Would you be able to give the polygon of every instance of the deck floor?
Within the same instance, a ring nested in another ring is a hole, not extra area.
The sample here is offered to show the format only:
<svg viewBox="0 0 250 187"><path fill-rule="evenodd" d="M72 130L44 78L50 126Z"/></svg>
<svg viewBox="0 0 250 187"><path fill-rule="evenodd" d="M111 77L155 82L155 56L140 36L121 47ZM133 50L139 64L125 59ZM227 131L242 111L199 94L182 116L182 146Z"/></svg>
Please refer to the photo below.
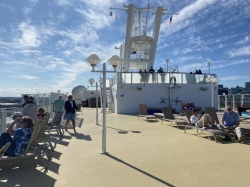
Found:
<svg viewBox="0 0 250 187"><path fill-rule="evenodd" d="M9 163L5 163L0 162L0 187L16 186L31 187L35 186L58 187L66 186L69 187L129 187L133 186L140 187L158 187L162 186L195 187L207 187L224 186L231 187L250 186L250 180L249 174L250 166L250 139L246 140L245 144L241 144L234 142L224 142L222 138L218 138L219 143L207 139L207 134L201 133L197 134L195 130L188 130L186 134L169 123L149 122L142 118L138 119L136 115L119 115L112 113L107 115L107 147L108 155L100 154L102 146L102 125L95 125L95 109L89 109L83 108L83 114L77 113L78 124L82 124L81 128L77 128L78 134L74 135L73 130L68 130L73 133L65 133L65 138L58 143L52 159L48 164L49 168L48 172L44 174L39 160L33 159L27 159L19 160ZM99 124L102 124L102 116L99 116Z"/></svg>

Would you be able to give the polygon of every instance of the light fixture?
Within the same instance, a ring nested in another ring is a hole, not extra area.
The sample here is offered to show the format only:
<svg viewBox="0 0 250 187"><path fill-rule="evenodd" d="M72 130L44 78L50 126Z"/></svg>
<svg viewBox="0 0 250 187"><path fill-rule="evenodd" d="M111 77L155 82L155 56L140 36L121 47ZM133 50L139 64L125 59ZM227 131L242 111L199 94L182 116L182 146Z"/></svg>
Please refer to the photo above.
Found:
<svg viewBox="0 0 250 187"><path fill-rule="evenodd" d="M91 67L92 65L92 71L94 71L94 67L95 69L96 65L97 67L100 62L101 61L99 57L97 57L99 56L95 54L91 54L86 60L89 64Z"/></svg>
<svg viewBox="0 0 250 187"><path fill-rule="evenodd" d="M56 91L60 94L61 91L60 90Z"/></svg>
<svg viewBox="0 0 250 187"><path fill-rule="evenodd" d="M91 77L88 81L91 85L92 87L92 84L96 81L92 78Z"/></svg>
<svg viewBox="0 0 250 187"><path fill-rule="evenodd" d="M100 84L103 84L103 78L100 78L99 81Z"/></svg>
<svg viewBox="0 0 250 187"><path fill-rule="evenodd" d="M113 55L108 61L111 66L114 67L114 71L116 71L116 67L120 65L122 61L121 58L116 55Z"/></svg>

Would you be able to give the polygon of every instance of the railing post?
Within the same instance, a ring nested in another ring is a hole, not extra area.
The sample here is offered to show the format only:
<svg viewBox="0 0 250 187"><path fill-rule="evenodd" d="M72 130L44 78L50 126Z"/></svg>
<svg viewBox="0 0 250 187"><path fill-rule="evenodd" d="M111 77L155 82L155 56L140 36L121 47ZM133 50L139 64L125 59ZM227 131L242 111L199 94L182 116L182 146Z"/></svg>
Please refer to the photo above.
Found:
<svg viewBox="0 0 250 187"><path fill-rule="evenodd" d="M225 109L228 104L227 101L227 95L225 95Z"/></svg>
<svg viewBox="0 0 250 187"><path fill-rule="evenodd" d="M232 105L234 111L235 109L235 95L233 95L233 99L232 103L233 101L233 107Z"/></svg>
<svg viewBox="0 0 250 187"><path fill-rule="evenodd" d="M2 133L6 131L6 111L5 110L1 110L0 114L1 122L0 132L1 131L0 133Z"/></svg>

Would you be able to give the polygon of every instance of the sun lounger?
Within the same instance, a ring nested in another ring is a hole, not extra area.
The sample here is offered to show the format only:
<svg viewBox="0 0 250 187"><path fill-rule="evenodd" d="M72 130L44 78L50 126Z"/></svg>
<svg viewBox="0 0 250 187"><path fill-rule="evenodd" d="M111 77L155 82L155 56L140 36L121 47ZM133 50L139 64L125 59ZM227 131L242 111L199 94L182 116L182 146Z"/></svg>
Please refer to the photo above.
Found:
<svg viewBox="0 0 250 187"><path fill-rule="evenodd" d="M138 116L138 120L140 116L141 117L145 117L147 120L148 121L150 119L155 119L157 122L157 118L153 115L148 115L147 107L146 104L139 104L140 115L139 113Z"/></svg>
<svg viewBox="0 0 250 187"><path fill-rule="evenodd" d="M56 112L50 124L50 126L45 130L49 133L51 133L51 131L55 130L57 133L61 141L62 137L63 139L63 134L64 132L62 128L61 124L57 124L59 118L61 118L64 112Z"/></svg>
<svg viewBox="0 0 250 187"><path fill-rule="evenodd" d="M45 170L49 169L48 168L44 160L43 155L47 153L44 152L46 151L44 146L43 149L38 149L36 148L32 145L35 140L35 139L37 136L38 132L37 132L40 128L39 124L38 126L37 124L34 128L30 139L25 152L24 154L20 156L12 157L3 156L1 160L0 161L0 165L2 161L3 162L10 162L11 160L15 160L30 157L39 157L41 160L44 166Z"/></svg>
<svg viewBox="0 0 250 187"><path fill-rule="evenodd" d="M1 159L4 155L4 154L11 144L9 141L8 143L3 146L0 150L0 161Z"/></svg>
<svg viewBox="0 0 250 187"><path fill-rule="evenodd" d="M218 142L217 139L216 135L217 136L229 136L232 141L230 134L227 132L223 130L210 128L206 129L195 127L195 125L191 123L190 118L192 115L192 111L190 110L186 110L184 111L187 119L188 125L185 126L185 130L184 133L186 133L187 128L192 128L197 130L197 134L198 132L198 130L204 131L212 135L213 135L214 139L216 143ZM210 137L207 138L210 139Z"/></svg>
<svg viewBox="0 0 250 187"><path fill-rule="evenodd" d="M173 122L176 124L177 128L178 129L179 129L179 125L185 125L188 123L183 119L179 118L175 118L172 112L172 108L170 107L162 107L162 111L164 115L163 119L162 117L162 121L161 124L164 120L167 121L168 121L172 123Z"/></svg>

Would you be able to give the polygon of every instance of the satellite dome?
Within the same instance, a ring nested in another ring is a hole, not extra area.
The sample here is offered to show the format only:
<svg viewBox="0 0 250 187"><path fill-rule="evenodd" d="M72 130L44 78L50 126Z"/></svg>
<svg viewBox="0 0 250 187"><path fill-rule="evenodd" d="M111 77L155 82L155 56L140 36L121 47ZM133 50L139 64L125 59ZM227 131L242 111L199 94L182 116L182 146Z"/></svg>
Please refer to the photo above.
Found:
<svg viewBox="0 0 250 187"><path fill-rule="evenodd" d="M72 94L75 100L80 99L80 100L83 99L83 93L82 92L87 90L87 88L81 85L79 85L75 87L72 89Z"/></svg>

